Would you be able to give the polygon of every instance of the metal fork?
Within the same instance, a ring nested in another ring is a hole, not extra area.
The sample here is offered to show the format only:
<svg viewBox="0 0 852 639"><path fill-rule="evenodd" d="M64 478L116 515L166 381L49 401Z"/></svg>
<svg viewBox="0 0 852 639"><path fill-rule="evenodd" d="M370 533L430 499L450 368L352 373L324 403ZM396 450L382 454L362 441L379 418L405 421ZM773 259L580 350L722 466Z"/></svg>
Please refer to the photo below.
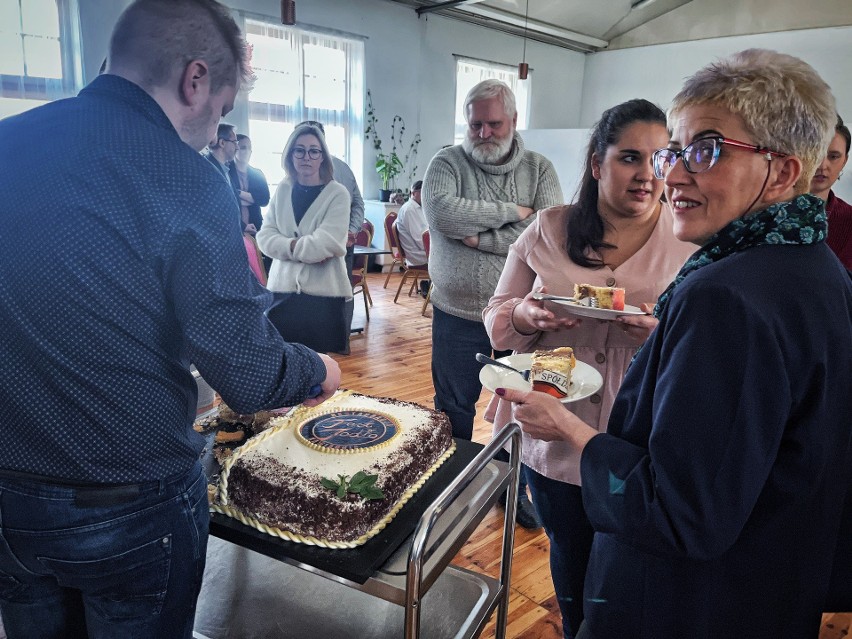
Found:
<svg viewBox="0 0 852 639"><path fill-rule="evenodd" d="M489 364L504 368L517 373L520 374L525 381L529 381L530 370L520 370L480 353L476 353L476 360L483 364Z"/></svg>
<svg viewBox="0 0 852 639"><path fill-rule="evenodd" d="M537 292L532 294L533 299L543 301L565 301L588 306L592 308L599 308L599 303L596 298L585 298L577 299L573 297L560 296ZM586 300L588 300L588 304L586 304Z"/></svg>

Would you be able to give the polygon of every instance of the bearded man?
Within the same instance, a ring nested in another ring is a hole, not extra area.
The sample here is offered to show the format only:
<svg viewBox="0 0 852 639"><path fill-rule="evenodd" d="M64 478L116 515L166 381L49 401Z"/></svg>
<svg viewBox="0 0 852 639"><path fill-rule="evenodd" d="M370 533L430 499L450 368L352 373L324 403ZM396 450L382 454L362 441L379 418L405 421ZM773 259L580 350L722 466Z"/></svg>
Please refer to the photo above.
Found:
<svg viewBox="0 0 852 639"><path fill-rule="evenodd" d="M431 161L424 178L422 200L430 231L429 272L433 282L432 369L436 409L446 413L452 424L454 436L470 440L481 387L478 376L482 366L474 359L477 352L490 353L492 349L481 315L495 290L510 246L531 222L536 211L564 202L557 176L551 162L538 153L525 150L523 140L516 131L517 113L514 94L504 82L488 79L474 86L467 95L463 107L468 127L466 138L462 144L441 150ZM540 527L522 488L517 521L526 527Z"/></svg>

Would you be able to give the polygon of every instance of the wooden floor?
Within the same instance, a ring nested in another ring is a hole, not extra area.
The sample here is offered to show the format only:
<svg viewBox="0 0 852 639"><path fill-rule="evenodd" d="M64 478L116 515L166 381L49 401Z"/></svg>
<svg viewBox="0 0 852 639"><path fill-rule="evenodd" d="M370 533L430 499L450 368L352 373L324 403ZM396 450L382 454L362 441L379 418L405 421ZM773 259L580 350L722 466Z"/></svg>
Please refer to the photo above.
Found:
<svg viewBox="0 0 852 639"><path fill-rule="evenodd" d="M392 397L432 407L434 391L431 380L431 304L424 318L421 314L423 299L416 294L410 297L403 290L396 305L392 300L402 276L393 275L387 289L382 288L386 275L372 272L367 278L374 304L370 310L370 318L363 333L352 335L349 356L334 356L341 366L343 387L367 394ZM549 547L547 538L542 531L531 532L517 526L511 585L509 617L507 637L521 639L558 639L562 637L560 617L550 577L548 557ZM499 554L503 522L502 510L494 507L454 560L455 564L497 577L499 572ZM824 615L820 639L838 639L852 633L852 614ZM474 429L474 440L483 444L490 439L491 426L480 417L491 395L485 390L479 402ZM364 325L364 303L359 294L355 300L355 325ZM494 637L493 619L482 636L487 638Z"/></svg>

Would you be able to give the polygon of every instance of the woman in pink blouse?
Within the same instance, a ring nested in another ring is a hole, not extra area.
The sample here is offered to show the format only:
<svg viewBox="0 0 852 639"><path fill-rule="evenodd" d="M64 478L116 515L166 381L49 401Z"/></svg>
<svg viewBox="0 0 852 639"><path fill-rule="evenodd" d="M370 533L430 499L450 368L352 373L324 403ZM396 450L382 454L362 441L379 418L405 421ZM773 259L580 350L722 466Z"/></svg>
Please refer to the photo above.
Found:
<svg viewBox="0 0 852 639"><path fill-rule="evenodd" d="M495 349L527 353L539 348L572 347L578 359L598 369L605 382L600 391L587 399L565 405L585 421L605 431L613 400L634 353L657 323L651 316L624 317L616 321L575 318L559 306L531 299L532 292L543 289L552 294L571 296L575 283L624 287L627 303L638 306L655 302L695 247L674 238L670 210L660 202L664 183L653 176L652 153L668 143L665 113L646 100L632 100L607 110L592 132L576 204L544 209L511 247L499 284L482 316ZM535 505L551 543L551 572L562 616L564 637L573 638L582 620L583 584L593 533L583 509L579 483L579 460L570 458L568 444L532 439L524 434L522 459ZM495 397L485 412L497 431L512 419L511 404Z"/></svg>

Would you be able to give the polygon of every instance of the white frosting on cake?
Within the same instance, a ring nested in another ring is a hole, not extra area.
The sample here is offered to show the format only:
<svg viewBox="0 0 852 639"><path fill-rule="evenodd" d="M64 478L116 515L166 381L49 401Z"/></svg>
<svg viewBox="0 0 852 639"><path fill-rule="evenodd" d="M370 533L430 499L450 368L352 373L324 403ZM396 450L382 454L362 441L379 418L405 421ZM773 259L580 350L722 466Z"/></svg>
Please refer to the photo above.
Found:
<svg viewBox="0 0 852 639"><path fill-rule="evenodd" d="M371 397L360 395L348 395L333 401L328 407L324 404L293 418L276 418L271 423L272 427L285 424L289 425L274 437L267 438L247 451L244 456L245 460L265 456L278 460L286 459L288 464L310 472L315 472L331 479L337 479L338 475L352 476L356 473L366 469L378 460L388 458L393 451L398 450L413 438L422 437L421 429L429 425L431 417L426 410L410 404L402 404L391 407ZM344 410L367 411L389 414L402 425L399 435L380 447L342 452L313 450L297 438L297 429L302 423L327 412L335 412Z"/></svg>
<svg viewBox="0 0 852 639"><path fill-rule="evenodd" d="M224 466L220 482L218 500L213 509L268 533L293 541L335 548L347 548L359 545L383 529L396 513L454 450L449 423L444 415L413 404L380 399L341 391L332 399L317 407L300 407L288 416L273 419L270 428L238 448ZM366 449L324 451L303 441L297 433L301 425L317 417L342 411L359 411L388 417L397 424L398 433L387 441ZM350 478L360 471L378 475L376 486L389 494L379 505L349 495L341 501L332 490L320 486L321 477L337 481L339 474ZM229 485L234 466L250 474L251 488ZM352 539L347 538L350 527L355 533ZM402 476L410 477L400 484Z"/></svg>

